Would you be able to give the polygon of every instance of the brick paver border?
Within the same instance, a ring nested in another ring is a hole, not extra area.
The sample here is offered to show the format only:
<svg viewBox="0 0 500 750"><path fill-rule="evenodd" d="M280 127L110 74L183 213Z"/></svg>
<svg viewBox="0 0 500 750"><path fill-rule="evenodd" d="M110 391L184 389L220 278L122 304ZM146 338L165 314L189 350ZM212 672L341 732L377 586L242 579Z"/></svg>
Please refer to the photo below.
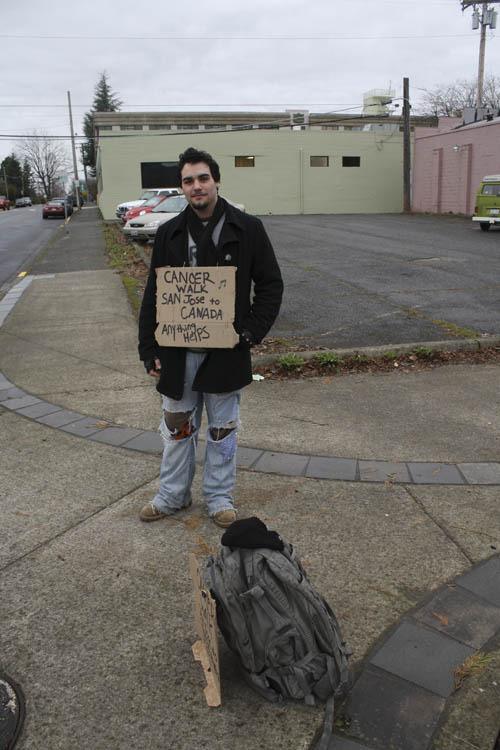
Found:
<svg viewBox="0 0 500 750"><path fill-rule="evenodd" d="M240 445L237 456L238 467L259 472L290 476L304 476L309 478L374 483L429 485L500 485L500 462L431 462L411 461L401 462L291 453L263 450ZM89 440L149 454L161 453L163 447L161 437L157 432L138 429L110 423L105 420L65 409L26 392L11 382L0 371L0 405L26 418ZM52 274L44 276L26 276L11 289L0 302L0 327L25 290L34 279L52 277Z"/></svg>
<svg viewBox="0 0 500 750"><path fill-rule="evenodd" d="M329 745L329 750L385 750L393 746L401 750L429 750L444 720L446 704L455 690L455 671L468 658L480 650L487 653L500 635L500 555L495 555L478 564L432 593L413 610L405 615L386 635L367 658L342 708L343 717L349 727L347 736L335 735ZM418 706L418 710L408 711L408 705Z"/></svg>

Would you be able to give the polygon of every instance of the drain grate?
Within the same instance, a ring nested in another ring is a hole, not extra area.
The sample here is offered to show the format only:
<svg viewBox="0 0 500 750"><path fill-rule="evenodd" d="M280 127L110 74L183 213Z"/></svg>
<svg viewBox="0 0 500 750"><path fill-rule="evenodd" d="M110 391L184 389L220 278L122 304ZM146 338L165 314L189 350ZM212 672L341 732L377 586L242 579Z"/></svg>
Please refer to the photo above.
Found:
<svg viewBox="0 0 500 750"><path fill-rule="evenodd" d="M23 724L25 712L25 708L24 697L20 688L8 677L0 672L0 750L11 750L15 745Z"/></svg>

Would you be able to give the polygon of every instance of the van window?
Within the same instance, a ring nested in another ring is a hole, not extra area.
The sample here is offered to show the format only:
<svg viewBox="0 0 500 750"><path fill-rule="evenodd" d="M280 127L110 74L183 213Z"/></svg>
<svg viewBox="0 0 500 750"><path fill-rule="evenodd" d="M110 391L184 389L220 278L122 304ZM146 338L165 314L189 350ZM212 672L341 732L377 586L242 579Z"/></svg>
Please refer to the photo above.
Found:
<svg viewBox="0 0 500 750"><path fill-rule="evenodd" d="M500 195L500 183L498 184L484 184L482 190L482 194L485 195L495 196L499 197Z"/></svg>

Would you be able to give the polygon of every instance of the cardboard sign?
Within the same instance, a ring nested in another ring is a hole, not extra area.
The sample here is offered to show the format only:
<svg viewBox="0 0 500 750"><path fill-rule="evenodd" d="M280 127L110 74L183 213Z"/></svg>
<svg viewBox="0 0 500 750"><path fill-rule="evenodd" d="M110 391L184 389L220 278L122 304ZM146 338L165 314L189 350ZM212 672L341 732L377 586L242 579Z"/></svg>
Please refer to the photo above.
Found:
<svg viewBox="0 0 500 750"><path fill-rule="evenodd" d="M194 658L201 662L207 683L204 692L208 706L216 707L221 705L221 697L217 624L216 615L216 604L209 591L206 590L201 574L198 560L194 554L189 554L189 561L190 573L193 581L195 625L199 638L192 647Z"/></svg>
<svg viewBox="0 0 500 750"><path fill-rule="evenodd" d="M162 346L216 348L233 348L240 340L233 327L235 308L235 282L236 268L232 266L211 267L165 267L157 268L157 294L156 298L157 324L155 335L158 344Z"/></svg>

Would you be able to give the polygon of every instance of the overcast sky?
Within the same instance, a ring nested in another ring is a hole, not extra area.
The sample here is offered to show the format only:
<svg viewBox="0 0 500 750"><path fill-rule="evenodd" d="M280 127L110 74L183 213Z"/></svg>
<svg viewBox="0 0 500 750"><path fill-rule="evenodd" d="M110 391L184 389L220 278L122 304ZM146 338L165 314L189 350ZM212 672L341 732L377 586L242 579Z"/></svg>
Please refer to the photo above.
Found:
<svg viewBox="0 0 500 750"><path fill-rule="evenodd" d="M474 79L477 75L479 31L471 31L471 9L462 13L460 0L273 0L187 2L159 0L145 4L134 0L86 0L79 2L28 0L13 3L2 0L0 19L0 161L17 146L3 136L43 131L51 135L68 134L67 91L72 93L75 132L82 134L82 115L90 108L96 82L104 69L113 90L123 101L122 110L281 110L294 107L318 112L343 111L361 112L363 91L392 86L401 97L403 75L410 78L410 97L417 107L423 89L461 79ZM500 44L495 32L487 31L486 74L500 70Z"/></svg>

